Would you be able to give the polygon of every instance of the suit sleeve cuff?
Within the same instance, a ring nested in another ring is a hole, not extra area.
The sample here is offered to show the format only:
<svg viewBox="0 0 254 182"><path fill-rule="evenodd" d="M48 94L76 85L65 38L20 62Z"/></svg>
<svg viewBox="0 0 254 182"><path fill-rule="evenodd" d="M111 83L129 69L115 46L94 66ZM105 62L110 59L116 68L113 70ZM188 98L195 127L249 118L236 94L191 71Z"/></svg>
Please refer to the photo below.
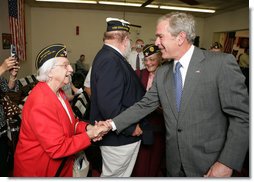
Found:
<svg viewBox="0 0 254 182"><path fill-rule="evenodd" d="M112 127L112 131L115 131L117 129L115 124L113 120L112 119L112 123L111 121L110 123Z"/></svg>

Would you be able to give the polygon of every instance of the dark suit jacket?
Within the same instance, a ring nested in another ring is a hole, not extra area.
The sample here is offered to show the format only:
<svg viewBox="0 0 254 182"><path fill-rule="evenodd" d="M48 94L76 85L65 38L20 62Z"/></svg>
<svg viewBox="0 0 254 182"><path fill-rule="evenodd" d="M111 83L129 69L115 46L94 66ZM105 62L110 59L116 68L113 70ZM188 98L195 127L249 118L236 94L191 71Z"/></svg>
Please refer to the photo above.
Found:
<svg viewBox="0 0 254 182"><path fill-rule="evenodd" d="M118 131L119 131L143 117L158 107L160 101L163 109L166 128L166 151L167 172L168 176L178 176L182 164L187 176L203 176L216 161L218 161L236 170L241 170L242 165L249 145L249 100L246 87L244 83L244 78L236 61L233 55L208 51L204 51L195 47L189 66L184 84L181 107L179 114L176 109L173 73L173 62L166 63L157 70L152 87L146 94L141 101L134 105L120 115L113 119L116 125Z"/></svg>
<svg viewBox="0 0 254 182"><path fill-rule="evenodd" d="M145 93L145 90L142 85L134 71L124 57L118 52L110 46L104 45L100 51L97 54L93 62L92 68L91 79L91 88L92 92L91 99L91 107L90 118L91 122L105 120L116 116L142 98ZM116 146L128 144L135 142L141 139L140 137L132 137L131 135L135 128L136 128L136 124L133 124L120 133L119 135L115 132L111 132L102 138L104 139L100 143L101 145Z"/></svg>

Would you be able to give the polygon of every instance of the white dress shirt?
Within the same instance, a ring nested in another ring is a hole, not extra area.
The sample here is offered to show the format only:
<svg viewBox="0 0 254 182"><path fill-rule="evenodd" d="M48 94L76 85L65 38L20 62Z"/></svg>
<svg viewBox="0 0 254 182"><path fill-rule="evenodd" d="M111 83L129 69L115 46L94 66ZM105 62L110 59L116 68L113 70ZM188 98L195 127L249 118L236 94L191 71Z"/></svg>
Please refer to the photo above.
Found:
<svg viewBox="0 0 254 182"><path fill-rule="evenodd" d="M187 52L179 59L181 60L174 60L173 72L175 72L175 67L177 62L179 61L181 63L182 67L181 66L180 70L182 77L182 87L184 87L185 80L188 68L192 55L194 51L194 47L192 44L191 46Z"/></svg>
<svg viewBox="0 0 254 182"><path fill-rule="evenodd" d="M90 84L91 76L92 66L91 66L85 79L84 84L85 87L90 88L91 87Z"/></svg>
<svg viewBox="0 0 254 182"><path fill-rule="evenodd" d="M134 70L136 70L136 62L137 54L139 54L140 64L140 70L141 70L145 68L144 61L144 56L143 52L137 53L137 52L135 49L133 52L132 50L130 54L127 59L127 60L133 69Z"/></svg>

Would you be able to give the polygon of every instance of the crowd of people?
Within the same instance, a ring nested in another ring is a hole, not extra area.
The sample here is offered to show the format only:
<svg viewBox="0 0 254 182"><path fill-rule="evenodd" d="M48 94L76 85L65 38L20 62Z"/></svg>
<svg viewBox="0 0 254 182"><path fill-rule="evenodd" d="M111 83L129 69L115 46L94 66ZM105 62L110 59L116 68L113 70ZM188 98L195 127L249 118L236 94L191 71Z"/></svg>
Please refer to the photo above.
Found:
<svg viewBox="0 0 254 182"><path fill-rule="evenodd" d="M104 34L102 47L95 56L90 69L84 68L85 55L82 54L76 64L74 72L67 57L67 47L63 44L53 44L41 49L36 58L37 78L38 82L29 95L22 110L22 118L18 141L14 156L13 176L18 177L73 177L73 166L78 153L82 151L88 151L90 146L94 146L98 149L101 168L99 176L104 177L230 177L241 171L249 148L249 98L245 78L234 56L223 53L221 44L217 43L212 46L210 50L203 50L193 45L195 37L195 22L193 16L178 11L159 17L156 28L156 39L154 43L145 44L142 39L137 39L133 46L130 40L130 23L124 20L116 18L106 18L107 27ZM10 77L8 82L4 77L0 77L1 91L1 97L10 90L18 91L17 73L20 68L17 58L9 57L0 65L0 75L9 71ZM85 120L76 116L72 109L73 98L81 93L85 93L89 100L90 108L89 119ZM0 172L1 176L9 176L7 163L8 153L8 140L7 135L3 134L0 139ZM1 131L6 124L6 115L0 103L0 121ZM247 56L243 55L242 60Z"/></svg>
<svg viewBox="0 0 254 182"><path fill-rule="evenodd" d="M7 135L8 131L8 126L7 119L11 119L7 114L5 111L3 103L3 99L6 94L10 91L14 91L15 92L19 91L19 85L17 81L17 75L20 68L18 60L16 57L10 57L6 59L3 62L0 66L0 97L1 101L0 106L0 176L6 176L10 175L9 172L11 170L12 166L12 158L13 152L10 144L10 140ZM9 77L8 81L4 76L3 78L3 74L9 72Z"/></svg>

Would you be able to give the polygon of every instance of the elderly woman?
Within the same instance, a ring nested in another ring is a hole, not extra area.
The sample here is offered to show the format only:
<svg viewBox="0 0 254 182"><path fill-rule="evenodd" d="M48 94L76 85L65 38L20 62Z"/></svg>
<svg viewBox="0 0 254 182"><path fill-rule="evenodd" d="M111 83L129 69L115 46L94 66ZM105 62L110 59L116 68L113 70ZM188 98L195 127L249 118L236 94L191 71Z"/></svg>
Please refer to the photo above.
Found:
<svg viewBox="0 0 254 182"><path fill-rule="evenodd" d="M156 177L164 175L162 170L163 166L162 163L165 156L165 129L163 116L162 111L159 107L158 109L147 116L148 121L151 126L151 130L153 131L154 140L153 144L149 145L142 144L139 151L135 166L133 170L132 177ZM145 69L141 70L135 70L140 79L144 87L148 90L151 88L155 73L157 69L163 62L162 58L161 53L158 47L153 44L149 44L144 46L143 50L144 56L144 61Z"/></svg>
<svg viewBox="0 0 254 182"><path fill-rule="evenodd" d="M15 91L16 93L19 89L19 85L17 81L17 75L20 68L20 67L16 58L14 57L10 57L6 59L5 59L1 65L0 64L0 95L1 99L4 95L4 94L10 91ZM7 136L7 131L6 114L4 111L3 106L1 101L0 103L0 176L8 176L8 156L10 153L11 149L8 144L9 140ZM10 75L8 80L4 77L1 76L3 74L8 71L9 71L9 75Z"/></svg>
<svg viewBox="0 0 254 182"><path fill-rule="evenodd" d="M70 82L70 77L73 71L73 70L67 57L66 47L61 44L55 44L47 47L40 51L36 59L38 74L37 78L39 82L32 90L24 106L22 113L22 120L19 138L14 158L14 176L35 176L40 177L55 176L64 158L67 158L59 176L63 176L68 177L72 176L73 166L76 153L86 148L91 145L91 138L95 141L100 140L103 132L104 132L108 129L102 126L101 127L89 125L88 123L82 122L75 118L66 96L61 88L62 87Z"/></svg>

